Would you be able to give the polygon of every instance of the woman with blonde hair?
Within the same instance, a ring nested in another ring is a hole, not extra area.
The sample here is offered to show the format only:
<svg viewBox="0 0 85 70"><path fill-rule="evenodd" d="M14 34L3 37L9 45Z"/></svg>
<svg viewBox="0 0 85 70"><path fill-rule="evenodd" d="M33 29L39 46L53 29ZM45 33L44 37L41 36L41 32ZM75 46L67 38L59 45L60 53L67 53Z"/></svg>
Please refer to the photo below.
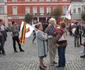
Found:
<svg viewBox="0 0 85 70"><path fill-rule="evenodd" d="M50 18L49 21L49 25L46 29L45 31L48 35L48 48L50 59L50 64L52 67L55 63L56 65L55 59L56 51L56 47L55 47L53 42L55 38L56 34L55 26L56 22L57 21L53 18Z"/></svg>
<svg viewBox="0 0 85 70"><path fill-rule="evenodd" d="M43 58L47 56L47 46L46 42L47 38L47 34L42 31L43 29L41 22L37 23L35 26L37 29L36 35L38 47L38 53L40 65L39 68L45 70L46 67L43 62Z"/></svg>

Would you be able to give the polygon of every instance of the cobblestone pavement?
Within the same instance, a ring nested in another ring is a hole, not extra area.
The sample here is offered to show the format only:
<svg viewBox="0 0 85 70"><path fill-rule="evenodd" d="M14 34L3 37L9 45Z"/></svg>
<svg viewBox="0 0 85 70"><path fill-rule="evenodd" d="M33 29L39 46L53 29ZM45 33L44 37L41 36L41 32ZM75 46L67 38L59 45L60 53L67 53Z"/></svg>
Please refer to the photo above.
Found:
<svg viewBox="0 0 85 70"><path fill-rule="evenodd" d="M39 61L37 53L37 45L35 41L35 44L32 44L32 37L31 37L27 39L26 38L26 42L24 46L23 44L22 47L25 51L26 52L19 52L18 47L17 45L17 47L18 53L14 53L13 50L11 35L12 34L8 33L8 38L6 44L5 43L6 56L4 56L0 55L0 70L39 70ZM64 68L56 68L54 65L53 67L49 65L49 56L46 56L48 57L44 59L44 63L47 65L47 69L45 70L85 70L85 60L84 58L80 58L80 56L82 52L83 46L79 47L74 47L73 42L73 37L68 36L68 45L66 49L66 62L67 60L66 65L66 67ZM56 54L56 61L58 61L57 51Z"/></svg>

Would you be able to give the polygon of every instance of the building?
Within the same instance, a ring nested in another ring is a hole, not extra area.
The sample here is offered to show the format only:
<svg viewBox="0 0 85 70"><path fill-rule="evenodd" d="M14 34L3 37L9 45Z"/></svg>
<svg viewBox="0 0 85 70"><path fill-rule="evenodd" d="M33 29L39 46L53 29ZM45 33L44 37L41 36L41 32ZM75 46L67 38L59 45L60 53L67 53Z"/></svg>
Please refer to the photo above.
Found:
<svg viewBox="0 0 85 70"><path fill-rule="evenodd" d="M85 11L85 0L71 0L71 6L72 4L71 11L72 21L79 20L81 20L81 15L82 11Z"/></svg>
<svg viewBox="0 0 85 70"><path fill-rule="evenodd" d="M57 7L59 7L63 10L63 14L65 14L67 10L69 5L70 5L70 0L7 0L7 7L8 11L7 9L8 15L8 22L15 21L19 23L21 23L21 22L24 18L27 13L29 13L33 15L33 19L44 23L45 22L46 22L49 17L52 17L49 15L53 10L54 9Z"/></svg>
<svg viewBox="0 0 85 70"><path fill-rule="evenodd" d="M3 20L5 22L5 26L9 26L6 24L8 23L7 16L7 0L0 0L0 20Z"/></svg>

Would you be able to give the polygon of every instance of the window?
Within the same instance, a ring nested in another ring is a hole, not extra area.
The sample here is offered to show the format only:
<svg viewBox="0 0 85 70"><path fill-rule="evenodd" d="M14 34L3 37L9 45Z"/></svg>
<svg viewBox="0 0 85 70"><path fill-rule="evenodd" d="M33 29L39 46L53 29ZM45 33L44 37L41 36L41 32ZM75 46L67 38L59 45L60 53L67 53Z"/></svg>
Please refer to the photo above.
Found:
<svg viewBox="0 0 85 70"><path fill-rule="evenodd" d="M67 6L63 6L63 14L66 14L67 8Z"/></svg>
<svg viewBox="0 0 85 70"><path fill-rule="evenodd" d="M51 13L51 8L49 7L46 8L47 13Z"/></svg>
<svg viewBox="0 0 85 70"><path fill-rule="evenodd" d="M17 0L12 0L12 2L17 2Z"/></svg>
<svg viewBox="0 0 85 70"><path fill-rule="evenodd" d="M73 11L73 13L76 13L76 8L74 8Z"/></svg>
<svg viewBox="0 0 85 70"><path fill-rule="evenodd" d="M30 14L30 8L28 7L27 6L25 10L26 14Z"/></svg>
<svg viewBox="0 0 85 70"><path fill-rule="evenodd" d="M0 7L0 14L3 14L4 12L4 8L2 7Z"/></svg>
<svg viewBox="0 0 85 70"><path fill-rule="evenodd" d="M81 8L78 8L78 13L81 13Z"/></svg>
<svg viewBox="0 0 85 70"><path fill-rule="evenodd" d="M66 0L61 0L64 1L68 1Z"/></svg>
<svg viewBox="0 0 85 70"><path fill-rule="evenodd" d="M54 6L53 8L53 12L56 8L57 10L57 6Z"/></svg>
<svg viewBox="0 0 85 70"><path fill-rule="evenodd" d="M44 7L40 7L40 15L44 15Z"/></svg>
<svg viewBox="0 0 85 70"><path fill-rule="evenodd" d="M37 13L37 7L33 7L33 15L36 15Z"/></svg>
<svg viewBox="0 0 85 70"><path fill-rule="evenodd" d="M38 0L41 1L45 1L43 0Z"/></svg>
<svg viewBox="0 0 85 70"><path fill-rule="evenodd" d="M57 2L57 0L52 0L52 2Z"/></svg>
<svg viewBox="0 0 85 70"><path fill-rule="evenodd" d="M33 2L37 2L37 0L32 0Z"/></svg>
<svg viewBox="0 0 85 70"><path fill-rule="evenodd" d="M26 2L30 2L30 0L25 0Z"/></svg>
<svg viewBox="0 0 85 70"><path fill-rule="evenodd" d="M17 14L18 9L15 5L13 8L13 15L17 15L18 13Z"/></svg>
<svg viewBox="0 0 85 70"><path fill-rule="evenodd" d="M2 1L4 0L0 0L0 3L4 2Z"/></svg>
<svg viewBox="0 0 85 70"><path fill-rule="evenodd" d="M49 1L50 2L52 0L45 0L48 2Z"/></svg>

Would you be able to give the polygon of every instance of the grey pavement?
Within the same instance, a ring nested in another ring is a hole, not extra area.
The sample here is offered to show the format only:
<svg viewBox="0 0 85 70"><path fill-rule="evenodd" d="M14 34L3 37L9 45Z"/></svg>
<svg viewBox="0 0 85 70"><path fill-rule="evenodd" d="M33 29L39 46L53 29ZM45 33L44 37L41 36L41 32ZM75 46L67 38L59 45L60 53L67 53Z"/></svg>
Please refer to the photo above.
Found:
<svg viewBox="0 0 85 70"><path fill-rule="evenodd" d="M0 55L0 70L39 70L39 61L37 49L37 45L36 41L35 44L32 44L32 35L28 39L27 38L25 43L26 44L22 45L22 48L26 51L24 52L19 52L18 45L17 47L18 53L14 53L12 43L11 35L12 34L8 33L8 37L6 42L5 44L6 56L4 56ZM83 46L79 47L74 47L73 39L75 38L68 36L68 45L66 49L66 67L62 68L56 68L56 66L50 66L49 63L49 55L44 59L44 63L47 65L47 69L45 70L85 70L85 60L84 58L80 58L81 52L82 54ZM56 51L56 63L58 60L58 56Z"/></svg>

